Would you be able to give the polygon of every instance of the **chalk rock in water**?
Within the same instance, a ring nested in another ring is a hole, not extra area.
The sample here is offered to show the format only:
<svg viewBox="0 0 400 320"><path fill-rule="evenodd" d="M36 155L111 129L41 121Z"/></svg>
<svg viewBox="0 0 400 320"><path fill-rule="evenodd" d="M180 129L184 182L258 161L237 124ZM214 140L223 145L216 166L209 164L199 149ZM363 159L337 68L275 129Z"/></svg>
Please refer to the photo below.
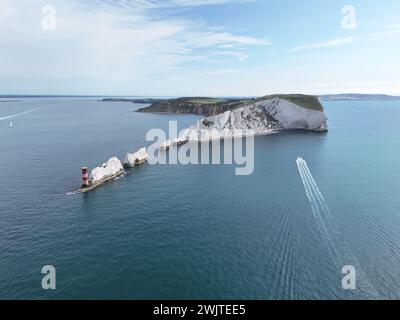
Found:
<svg viewBox="0 0 400 320"><path fill-rule="evenodd" d="M121 161L116 157L113 157L110 159L100 167L94 168L91 172L90 177L90 181L94 184L96 184L104 182L120 174L124 171Z"/></svg>
<svg viewBox="0 0 400 320"><path fill-rule="evenodd" d="M131 167L141 164L148 160L149 156L145 148L141 148L141 149L134 153L133 154L129 153L126 156L124 160L124 165Z"/></svg>
<svg viewBox="0 0 400 320"><path fill-rule="evenodd" d="M170 148L172 143L170 142L172 141L168 140L164 142L160 145L159 149L161 150L165 150L164 151L169 149Z"/></svg>

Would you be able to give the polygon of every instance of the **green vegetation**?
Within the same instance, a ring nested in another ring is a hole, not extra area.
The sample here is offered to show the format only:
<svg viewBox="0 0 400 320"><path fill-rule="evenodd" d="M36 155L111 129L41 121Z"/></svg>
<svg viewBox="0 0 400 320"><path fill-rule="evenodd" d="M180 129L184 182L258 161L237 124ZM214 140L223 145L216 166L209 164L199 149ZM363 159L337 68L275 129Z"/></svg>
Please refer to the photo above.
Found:
<svg viewBox="0 0 400 320"><path fill-rule="evenodd" d="M275 98L279 98L284 99L301 107L313 110L322 111L324 110L322 105L319 100L318 97L310 95L296 94L278 94L274 95L269 95L256 99L260 101L263 100Z"/></svg>
<svg viewBox="0 0 400 320"><path fill-rule="evenodd" d="M186 101L189 103L198 104L202 105L203 104L215 104L224 102L228 101L226 99L212 98L204 98L198 97L200 98L183 98L188 100Z"/></svg>
<svg viewBox="0 0 400 320"><path fill-rule="evenodd" d="M301 107L313 110L323 111L323 107L318 98L315 96L296 94L278 94L274 95L270 95L257 98L236 99L234 98L229 99L204 97L186 97L175 99L156 101L148 107L139 109L138 112L172 113L196 114L209 116L224 113L225 111L232 110L259 102L265 100L276 98L284 99Z"/></svg>

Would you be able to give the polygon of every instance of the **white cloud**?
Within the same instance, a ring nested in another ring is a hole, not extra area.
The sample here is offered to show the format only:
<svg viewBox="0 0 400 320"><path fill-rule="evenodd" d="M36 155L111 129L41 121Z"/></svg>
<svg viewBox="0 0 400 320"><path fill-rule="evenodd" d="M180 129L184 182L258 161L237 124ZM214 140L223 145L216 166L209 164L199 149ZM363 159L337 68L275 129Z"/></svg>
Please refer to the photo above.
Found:
<svg viewBox="0 0 400 320"><path fill-rule="evenodd" d="M202 31L200 32L192 32L187 34L186 40L195 46L201 47L204 46L208 47L213 46L226 45L230 46L235 45L250 45L263 46L273 44L267 39L263 39L245 36L235 35L226 32L206 31Z"/></svg>
<svg viewBox="0 0 400 320"><path fill-rule="evenodd" d="M107 5L121 7L133 7L139 9L160 9L171 8L190 7L201 6L220 5L230 3L245 3L255 1L253 0L127 0L123 1L105 0L86 0L86 2L90 4Z"/></svg>
<svg viewBox="0 0 400 320"><path fill-rule="evenodd" d="M222 45L219 45L218 48L223 49L230 49L235 48L235 45L231 44L226 44Z"/></svg>
<svg viewBox="0 0 400 320"><path fill-rule="evenodd" d="M216 70L211 70L198 73L197 72L197 76L216 76L227 75L237 73L240 71L236 69L218 69Z"/></svg>
<svg viewBox="0 0 400 320"><path fill-rule="evenodd" d="M247 54L242 51L230 51L226 50L228 51L219 51L215 52L216 55L220 55L230 57L232 57L240 61L244 61L248 56Z"/></svg>
<svg viewBox="0 0 400 320"><path fill-rule="evenodd" d="M163 17L144 10L121 10L115 6L104 8L105 1L96 1L100 5L88 6L89 1L53 0L57 15L57 29L48 33L41 29L41 7L36 1L24 0L2 0L2 17L0 24L0 41L4 50L0 50L0 87L6 91L18 90L23 93L38 91L45 94L53 89L57 93L69 90L73 93L78 89L84 93L101 92L106 93L111 91L125 93L141 92L153 90L158 91L154 87L180 75L182 71L180 67L185 68L185 74L189 75L192 70L198 69L220 50L223 55L226 50L217 46L238 47L262 46L270 44L269 40L249 36L236 34L207 25L200 21L194 21L177 16ZM142 7L158 8L162 6L179 7L183 6L220 4L237 1L220 0L188 1L177 0L159 1L140 0L142 1L127 1L118 3L136 3ZM230 54L239 60L245 58L243 54Z"/></svg>
<svg viewBox="0 0 400 320"><path fill-rule="evenodd" d="M165 3L169 5L170 6L178 6L176 7L185 6L194 6L215 5L219 5L229 3L244 3L253 1L255 0L168 0L164 1L157 1L160 3Z"/></svg>
<svg viewBox="0 0 400 320"><path fill-rule="evenodd" d="M371 41L375 41L388 39L399 38L400 36L400 24L396 25L393 25L387 26L385 31L381 32L378 32L370 34L369 39Z"/></svg>
<svg viewBox="0 0 400 320"><path fill-rule="evenodd" d="M348 37L344 38L339 38L323 42L311 44L306 45L292 48L290 51L301 51L311 49L324 48L335 47L352 43L355 39L352 37Z"/></svg>

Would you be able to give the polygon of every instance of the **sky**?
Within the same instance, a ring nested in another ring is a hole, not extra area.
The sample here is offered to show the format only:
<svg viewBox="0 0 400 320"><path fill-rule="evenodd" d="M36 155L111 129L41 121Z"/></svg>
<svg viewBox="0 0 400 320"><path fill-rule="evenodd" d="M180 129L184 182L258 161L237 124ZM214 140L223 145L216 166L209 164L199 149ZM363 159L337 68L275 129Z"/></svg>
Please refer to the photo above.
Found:
<svg viewBox="0 0 400 320"><path fill-rule="evenodd" d="M114 95L119 96L259 96L274 93L295 93L318 94L341 93L379 93L400 95L400 1L396 0L328 0L118 0L0 0L0 94Z"/></svg>

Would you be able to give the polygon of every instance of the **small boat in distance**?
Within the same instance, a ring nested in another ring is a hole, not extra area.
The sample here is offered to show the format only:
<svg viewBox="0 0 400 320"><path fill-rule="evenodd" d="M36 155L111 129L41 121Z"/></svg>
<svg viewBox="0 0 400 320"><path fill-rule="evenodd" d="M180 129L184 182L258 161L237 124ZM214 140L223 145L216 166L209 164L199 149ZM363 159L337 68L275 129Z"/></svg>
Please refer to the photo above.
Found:
<svg viewBox="0 0 400 320"><path fill-rule="evenodd" d="M13 121L10 121L9 128L13 128Z"/></svg>

